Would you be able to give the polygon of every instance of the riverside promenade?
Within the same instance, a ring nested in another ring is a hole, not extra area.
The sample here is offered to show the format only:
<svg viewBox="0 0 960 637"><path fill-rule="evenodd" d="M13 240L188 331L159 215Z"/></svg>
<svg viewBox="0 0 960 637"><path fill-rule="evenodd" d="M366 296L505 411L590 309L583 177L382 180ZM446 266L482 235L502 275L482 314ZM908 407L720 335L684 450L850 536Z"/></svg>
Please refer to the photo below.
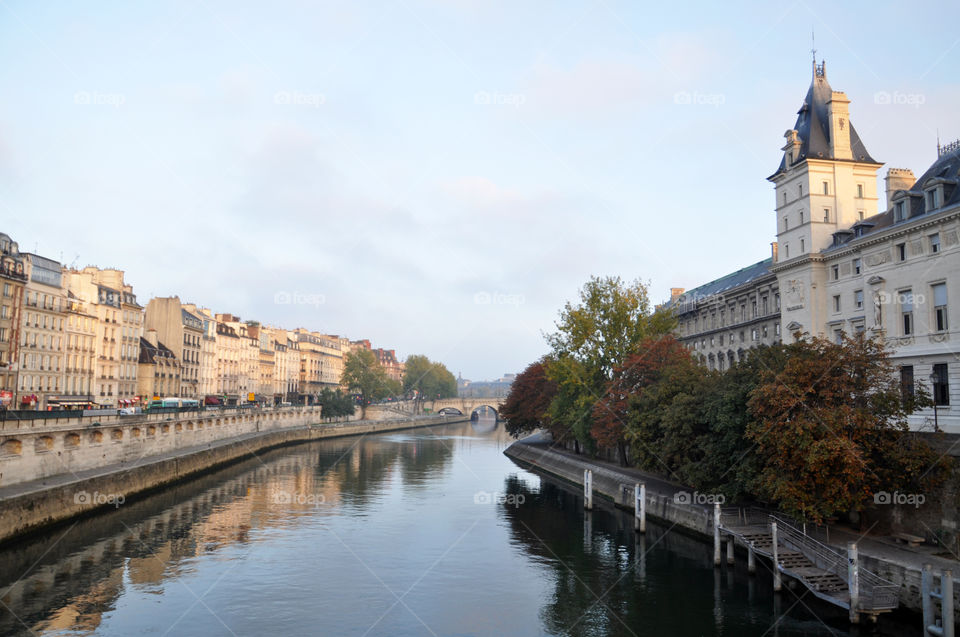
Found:
<svg viewBox="0 0 960 637"><path fill-rule="evenodd" d="M118 507L138 496L247 458L256 457L257 453L278 447L321 439L409 429L463 421L465 417L440 416L394 417L316 424L304 424L226 436L205 442L84 469L70 470L0 487L0 543L4 543L35 531L104 509Z"/></svg>
<svg viewBox="0 0 960 637"><path fill-rule="evenodd" d="M534 434L510 445L503 453L520 465L561 479L567 482L582 486L584 471L590 469L593 473L594 494L613 502L616 506L633 510L633 488L636 483L645 483L647 497L646 514L663 523L697 535L713 542L713 507L685 501L685 497L677 497L680 493L693 494L695 489L667 480L661 476L587 457L553 446L548 436ZM954 620L960 623L960 561L935 555L945 549L931 546L912 547L897 543L892 538L859 534L850 529L835 525L807 529L807 534L841 553L846 553L848 543L855 542L859 550L860 563L864 568L898 585L898 600L902 607L919 613L922 609L921 572L925 564L930 564L935 574L950 569L954 574Z"/></svg>

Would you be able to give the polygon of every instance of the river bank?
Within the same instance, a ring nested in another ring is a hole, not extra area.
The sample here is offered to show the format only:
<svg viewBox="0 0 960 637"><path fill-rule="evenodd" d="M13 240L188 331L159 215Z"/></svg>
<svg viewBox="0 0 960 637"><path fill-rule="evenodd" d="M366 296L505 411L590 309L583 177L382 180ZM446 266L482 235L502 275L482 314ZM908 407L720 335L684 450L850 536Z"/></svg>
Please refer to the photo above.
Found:
<svg viewBox="0 0 960 637"><path fill-rule="evenodd" d="M582 487L584 470L589 469L593 472L594 494L612 501L618 506L632 510L634 486L638 481L646 484L646 511L648 516L693 534L709 542L713 541L713 520L712 507L693 503L682 503L675 497L679 492L693 493L693 489L638 470L621 467L554 448L537 434L513 443L503 453L522 466L543 472ZM848 542L857 542L862 566L899 586L900 607L919 613L921 609L921 570L924 564L932 564L934 572L954 570L955 621L960 621L960 579L960 565L957 561L939 557L920 547L911 548L886 542L878 538L861 536L844 529L832 527L827 537L817 537L844 553Z"/></svg>
<svg viewBox="0 0 960 637"><path fill-rule="evenodd" d="M173 484L257 455L261 451L320 439L351 436L424 427L468 420L462 417L425 416L415 418L357 421L309 425L244 434L166 453L139 458L131 462L117 463L83 471L66 473L0 488L0 544L105 508L117 508L129 500Z"/></svg>

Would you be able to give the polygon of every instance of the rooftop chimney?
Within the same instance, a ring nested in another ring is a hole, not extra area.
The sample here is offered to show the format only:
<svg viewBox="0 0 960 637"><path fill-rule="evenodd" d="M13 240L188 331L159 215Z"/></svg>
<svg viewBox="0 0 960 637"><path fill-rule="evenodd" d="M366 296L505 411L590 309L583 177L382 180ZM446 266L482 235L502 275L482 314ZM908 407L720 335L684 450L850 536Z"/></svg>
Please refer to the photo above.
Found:
<svg viewBox="0 0 960 637"><path fill-rule="evenodd" d="M907 190L914 184L916 180L912 171L908 169L894 168L890 168L885 178L886 208L888 211L892 206L891 199L894 193L899 190Z"/></svg>
<svg viewBox="0 0 960 637"><path fill-rule="evenodd" d="M772 263L778 263L778 242L771 242L771 253Z"/></svg>
<svg viewBox="0 0 960 637"><path fill-rule="evenodd" d="M675 302L684 292L686 288L676 287L670 289L671 297L671 302Z"/></svg>
<svg viewBox="0 0 960 637"><path fill-rule="evenodd" d="M154 348L158 347L158 342L157 329L150 328L145 330L144 337Z"/></svg>

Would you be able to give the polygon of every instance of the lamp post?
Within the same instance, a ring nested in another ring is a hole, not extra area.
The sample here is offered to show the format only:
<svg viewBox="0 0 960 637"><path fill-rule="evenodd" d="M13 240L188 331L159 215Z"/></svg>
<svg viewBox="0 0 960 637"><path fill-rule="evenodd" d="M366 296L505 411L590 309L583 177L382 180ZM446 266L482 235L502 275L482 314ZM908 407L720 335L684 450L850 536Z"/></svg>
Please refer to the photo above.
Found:
<svg viewBox="0 0 960 637"><path fill-rule="evenodd" d="M935 432L939 432L938 420L937 397L936 395L937 385L939 378L937 374L934 371L929 377L931 384L932 391L933 395L933 409L935 421Z"/></svg>

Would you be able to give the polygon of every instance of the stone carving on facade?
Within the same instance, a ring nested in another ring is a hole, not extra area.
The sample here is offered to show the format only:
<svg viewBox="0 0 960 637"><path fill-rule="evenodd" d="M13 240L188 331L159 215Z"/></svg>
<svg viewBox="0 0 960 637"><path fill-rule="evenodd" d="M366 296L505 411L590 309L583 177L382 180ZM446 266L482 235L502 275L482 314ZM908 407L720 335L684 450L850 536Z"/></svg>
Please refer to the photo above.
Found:
<svg viewBox="0 0 960 637"><path fill-rule="evenodd" d="M878 266L890 260L890 255L889 251L883 251L879 252L873 253L866 257L866 264L872 267Z"/></svg>
<svg viewBox="0 0 960 637"><path fill-rule="evenodd" d="M882 328L882 309L884 301L884 295L879 289L873 292L874 316L874 325L876 329Z"/></svg>
<svg viewBox="0 0 960 637"><path fill-rule="evenodd" d="M795 279L786 280L786 302L788 310L794 310L803 308L805 299L804 288L802 281Z"/></svg>
<svg viewBox="0 0 960 637"><path fill-rule="evenodd" d="M941 343L945 342L950 339L948 333L944 332L942 333L932 333L928 335L930 342L935 343Z"/></svg>

